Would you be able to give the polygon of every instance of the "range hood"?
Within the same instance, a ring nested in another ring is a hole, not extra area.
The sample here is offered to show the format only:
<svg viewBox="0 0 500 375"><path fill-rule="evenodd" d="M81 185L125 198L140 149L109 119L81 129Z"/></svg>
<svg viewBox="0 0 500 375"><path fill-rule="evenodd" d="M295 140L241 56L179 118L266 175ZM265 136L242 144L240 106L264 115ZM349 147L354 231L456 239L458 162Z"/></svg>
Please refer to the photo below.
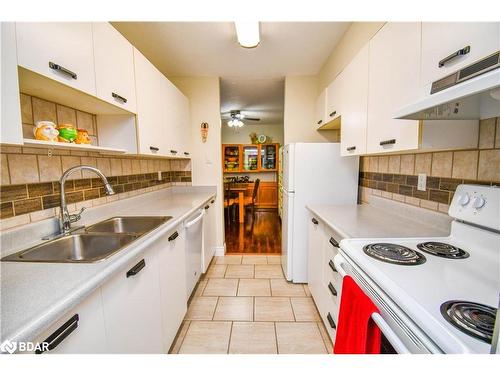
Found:
<svg viewBox="0 0 500 375"><path fill-rule="evenodd" d="M403 107L394 113L394 118L403 119L426 120L463 120L482 119L500 116L500 50L493 54L463 68L437 81L433 82L430 95L416 102Z"/></svg>

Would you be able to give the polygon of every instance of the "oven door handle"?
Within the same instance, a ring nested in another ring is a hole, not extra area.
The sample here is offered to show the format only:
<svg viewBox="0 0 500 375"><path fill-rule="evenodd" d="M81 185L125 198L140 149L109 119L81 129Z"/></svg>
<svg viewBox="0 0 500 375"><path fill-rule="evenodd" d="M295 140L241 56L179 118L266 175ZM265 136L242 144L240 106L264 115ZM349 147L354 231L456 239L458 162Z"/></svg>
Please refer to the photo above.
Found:
<svg viewBox="0 0 500 375"><path fill-rule="evenodd" d="M344 263L342 255L338 254L333 258L333 260L335 267L342 278L347 275L346 271L345 270L342 266Z"/></svg>
<svg viewBox="0 0 500 375"><path fill-rule="evenodd" d="M394 348L398 354L409 354L410 352L408 349L395 333L392 330L379 313L373 313L371 316L372 319L384 335Z"/></svg>

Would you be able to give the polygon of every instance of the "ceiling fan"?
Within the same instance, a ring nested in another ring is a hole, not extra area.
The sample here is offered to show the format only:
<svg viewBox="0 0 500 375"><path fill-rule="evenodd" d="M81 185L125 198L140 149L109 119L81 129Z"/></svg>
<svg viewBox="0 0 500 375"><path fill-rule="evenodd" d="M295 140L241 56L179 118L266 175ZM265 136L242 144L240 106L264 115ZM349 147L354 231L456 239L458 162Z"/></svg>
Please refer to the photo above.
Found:
<svg viewBox="0 0 500 375"><path fill-rule="evenodd" d="M226 116L229 115L229 119L228 123L227 123L229 127L241 127L244 125L243 118L244 120L253 121L260 121L260 118L250 117L249 117L245 115L239 110L231 110L231 111L223 113L222 112L222 116Z"/></svg>

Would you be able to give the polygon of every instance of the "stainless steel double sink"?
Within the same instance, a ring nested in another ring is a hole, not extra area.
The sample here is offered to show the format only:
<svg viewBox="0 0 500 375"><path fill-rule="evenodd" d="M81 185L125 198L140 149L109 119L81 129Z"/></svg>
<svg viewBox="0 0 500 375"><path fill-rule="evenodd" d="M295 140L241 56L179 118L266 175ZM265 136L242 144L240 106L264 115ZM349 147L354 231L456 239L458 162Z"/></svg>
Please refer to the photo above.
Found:
<svg viewBox="0 0 500 375"><path fill-rule="evenodd" d="M126 246L141 236L151 231L172 218L171 216L121 216L107 219L85 228L80 229L69 234L56 237L46 242L28 249L12 254L1 259L1 261L22 262L74 263L91 263L103 260L118 252Z"/></svg>

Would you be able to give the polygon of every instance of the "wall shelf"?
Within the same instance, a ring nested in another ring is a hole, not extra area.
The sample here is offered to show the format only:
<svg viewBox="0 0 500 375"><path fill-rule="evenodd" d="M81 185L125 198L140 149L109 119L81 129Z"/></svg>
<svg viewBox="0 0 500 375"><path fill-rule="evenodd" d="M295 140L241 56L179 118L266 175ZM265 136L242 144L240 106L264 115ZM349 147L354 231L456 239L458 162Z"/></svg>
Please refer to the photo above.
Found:
<svg viewBox="0 0 500 375"><path fill-rule="evenodd" d="M24 138L23 141L24 146L33 147L39 147L55 149L63 149L85 151L91 151L103 153L118 153L123 154L127 152L127 150L123 149L104 147L92 145L84 144L67 143L59 142L44 141L40 140L32 139L28 139Z"/></svg>

